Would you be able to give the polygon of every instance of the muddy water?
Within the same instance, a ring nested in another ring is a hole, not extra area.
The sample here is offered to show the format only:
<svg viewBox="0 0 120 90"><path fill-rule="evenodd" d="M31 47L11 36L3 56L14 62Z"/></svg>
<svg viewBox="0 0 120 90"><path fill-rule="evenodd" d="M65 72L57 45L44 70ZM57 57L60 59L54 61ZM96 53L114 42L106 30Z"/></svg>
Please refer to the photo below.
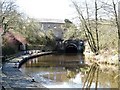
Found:
<svg viewBox="0 0 120 90"><path fill-rule="evenodd" d="M34 81L41 82L45 87L52 88L82 88L83 85L87 76L87 72L85 72L90 68L86 65L86 61L84 59L85 56L80 54L67 54L65 55L49 55L43 56L33 59L30 60L23 65L21 69L22 72L34 78L36 80ZM115 76L117 75L117 72L115 72L111 71L106 73L101 71L100 70L98 81L98 88L117 88L118 86L118 82L116 78L115 80ZM95 81L93 80L91 87L95 88ZM87 70L86 69L87 66Z"/></svg>

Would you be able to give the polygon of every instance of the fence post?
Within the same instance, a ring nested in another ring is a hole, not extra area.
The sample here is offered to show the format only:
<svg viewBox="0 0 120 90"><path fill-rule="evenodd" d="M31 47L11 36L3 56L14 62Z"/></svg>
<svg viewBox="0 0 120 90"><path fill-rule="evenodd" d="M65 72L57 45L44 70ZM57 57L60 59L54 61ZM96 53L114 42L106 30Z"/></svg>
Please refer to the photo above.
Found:
<svg viewBox="0 0 120 90"><path fill-rule="evenodd" d="M120 69L120 37L118 41L118 54L119 54L118 56L119 62L118 63L119 63L119 69ZM118 2L118 23L120 25L120 1ZM119 84L120 84L120 76L118 76L118 87L120 89L120 85ZM119 30L120 30L120 27L119 27ZM120 70L119 73L120 73ZM119 32L120 32L120 31ZM119 33L120 34L120 33ZM120 35L119 36L120 36Z"/></svg>

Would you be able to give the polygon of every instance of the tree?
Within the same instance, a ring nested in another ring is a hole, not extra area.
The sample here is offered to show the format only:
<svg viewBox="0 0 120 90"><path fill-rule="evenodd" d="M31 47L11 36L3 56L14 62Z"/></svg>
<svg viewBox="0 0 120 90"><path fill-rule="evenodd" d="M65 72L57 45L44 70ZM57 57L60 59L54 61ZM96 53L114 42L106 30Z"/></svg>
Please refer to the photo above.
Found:
<svg viewBox="0 0 120 90"><path fill-rule="evenodd" d="M66 40L69 39L73 39L77 37L77 31L78 31L76 26L72 23L73 22L68 19L63 20L65 21L65 23L63 27L65 31L64 36L65 41Z"/></svg>
<svg viewBox="0 0 120 90"><path fill-rule="evenodd" d="M119 28L120 28L119 24L119 20L117 10L117 2L116 2L113 0L110 1L112 2L109 2L105 1L107 2L100 0L94 0L94 4L92 1L90 4L85 0L83 5L83 2L82 5L78 4L77 2L73 1L72 2L78 14L78 16L82 29L83 27L83 32L84 32L87 39L92 52L95 52L93 53L98 54L100 50L100 49L104 47L104 49L108 47L108 46L113 47L113 46L116 47L117 45L116 40L117 42L117 37L120 36L120 32ZM118 31L116 29L117 27ZM115 34L118 33L118 35ZM93 6L90 5L92 4ZM113 35L110 34L112 33ZM112 38L109 37L111 36ZM112 37L113 36L115 37ZM106 40L108 41L105 41Z"/></svg>
<svg viewBox="0 0 120 90"><path fill-rule="evenodd" d="M65 23L73 24L72 23L72 22L68 19L63 20L65 21Z"/></svg>
<svg viewBox="0 0 120 90"><path fill-rule="evenodd" d="M119 22L118 15L116 8L116 4L115 4L114 0L112 0L113 5L114 15L117 27L118 31L118 36L120 40L120 26Z"/></svg>
<svg viewBox="0 0 120 90"><path fill-rule="evenodd" d="M118 9L118 25L120 25L120 2L119 0ZM117 28L119 28L118 31L119 29L118 33L119 38L120 40L120 26Z"/></svg>
<svg viewBox="0 0 120 90"><path fill-rule="evenodd" d="M18 23L18 30L16 31L18 31L25 36L27 40L30 44L34 44L38 45L42 43L42 41L43 35L41 34L43 34L41 30L39 29L41 28L38 20L31 18L27 17L29 18L25 19L22 21Z"/></svg>
<svg viewBox="0 0 120 90"><path fill-rule="evenodd" d="M97 4L96 0L95 1L95 12L96 10L95 15L96 20L95 18L96 21L95 23L96 25L96 39L94 38L91 27L90 21L89 18L90 20L89 14L87 2L86 3L87 18L87 20L83 14L81 9L76 2L72 1L73 5L74 5L77 12L79 16L79 19L83 26L84 31L87 39L88 39L88 43L92 51L96 54L98 54L99 50L99 45L98 34L97 21L98 20L97 16L97 12L98 8L97 10Z"/></svg>
<svg viewBox="0 0 120 90"><path fill-rule="evenodd" d="M99 42L98 29L98 11L97 0L95 0L95 23L96 35L96 39L97 45L96 43L97 51L99 51Z"/></svg>
<svg viewBox="0 0 120 90"><path fill-rule="evenodd" d="M102 1L103 5L103 9L104 9L106 15L107 13L109 16L109 17L113 16L112 17L114 21L112 22L115 22L116 25L118 30L118 36L120 40L120 28L119 19L118 15L117 8L119 2L116 0L112 0L110 1L112 2L108 3L104 1ZM116 1L116 2L115 3L115 1ZM108 13L109 13L110 14L108 14Z"/></svg>
<svg viewBox="0 0 120 90"><path fill-rule="evenodd" d="M18 18L20 14L18 13L16 9L17 7L14 1L10 1L4 0L5 1L0 1L0 23L3 29L3 33L4 35L6 31L10 28L11 24L15 23L16 22L17 22L16 18Z"/></svg>
<svg viewBox="0 0 120 90"><path fill-rule="evenodd" d="M40 29L40 25L38 21L34 19L27 17L23 14L17 11L17 6L14 0L8 1L10 0L4 0L0 1L0 23L3 29L3 31L2 36L6 34L5 33L11 29L22 34L24 36L25 36L28 41L28 42L32 43L36 43L41 42Z"/></svg>

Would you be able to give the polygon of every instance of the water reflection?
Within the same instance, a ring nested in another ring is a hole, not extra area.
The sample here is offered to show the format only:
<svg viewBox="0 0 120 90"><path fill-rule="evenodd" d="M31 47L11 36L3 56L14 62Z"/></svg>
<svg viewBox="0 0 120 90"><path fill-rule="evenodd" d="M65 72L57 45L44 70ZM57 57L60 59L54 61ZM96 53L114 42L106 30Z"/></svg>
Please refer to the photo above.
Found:
<svg viewBox="0 0 120 90"><path fill-rule="evenodd" d="M51 55L43 56L30 60L23 65L21 69L21 71L30 76L34 77L35 81L42 83L45 86L49 88L82 88L83 85L87 76L86 72L85 74L87 68L85 66L81 66L85 64L84 55L74 54L76 55L71 54L67 54L65 55ZM105 73L101 71L99 74L98 83L98 87L101 88L117 88L118 86L118 81L115 80L114 77L115 76L119 73L115 72L113 72ZM91 87L95 87L95 81L93 80Z"/></svg>
<svg viewBox="0 0 120 90"><path fill-rule="evenodd" d="M41 57L30 60L24 65L27 67L49 67L53 66L57 67L61 66L59 67L73 67L71 68L79 66L82 64L84 64L84 55L77 54L73 54L59 55L55 54L57 55L51 55L41 56Z"/></svg>

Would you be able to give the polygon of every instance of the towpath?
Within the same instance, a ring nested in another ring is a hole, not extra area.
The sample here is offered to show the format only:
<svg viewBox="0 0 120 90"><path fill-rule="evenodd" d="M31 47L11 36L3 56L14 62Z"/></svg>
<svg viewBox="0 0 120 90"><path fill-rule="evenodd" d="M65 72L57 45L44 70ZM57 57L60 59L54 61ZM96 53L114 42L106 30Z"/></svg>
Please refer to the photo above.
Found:
<svg viewBox="0 0 120 90"><path fill-rule="evenodd" d="M6 90L10 89L11 90L16 90L20 89L24 90L24 89L26 90L27 88L32 89L36 89L40 90L38 89L42 88L46 90L49 90L42 85L42 84L35 81L35 82L32 81L32 77L29 76L22 73L15 65L18 61L20 62L25 58L36 57L38 56L50 54L52 52L41 52L39 53L34 53L30 55L25 55L15 58L11 60L9 60L9 62L3 64L2 67L2 73L0 75L2 77L0 81L1 85L0 83L0 87L4 87L5 89Z"/></svg>

